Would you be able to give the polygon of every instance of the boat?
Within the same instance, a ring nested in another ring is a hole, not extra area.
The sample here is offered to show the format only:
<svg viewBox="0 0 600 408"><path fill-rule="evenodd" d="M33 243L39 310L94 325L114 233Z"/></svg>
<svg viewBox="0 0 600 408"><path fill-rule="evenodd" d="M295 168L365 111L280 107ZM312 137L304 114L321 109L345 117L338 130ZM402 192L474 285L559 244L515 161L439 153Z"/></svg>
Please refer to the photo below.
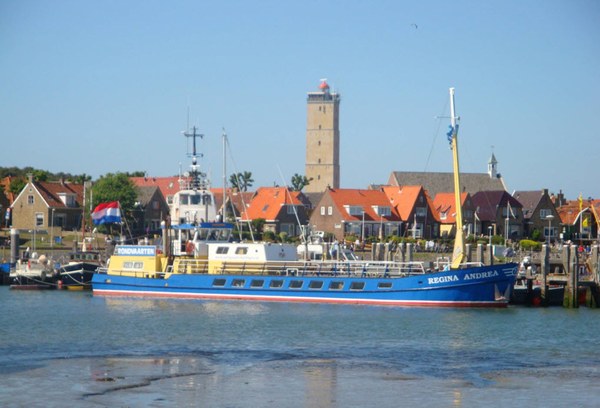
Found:
<svg viewBox="0 0 600 408"><path fill-rule="evenodd" d="M27 249L22 258L18 259L13 270L9 274L11 289L27 290L32 289L56 289L57 274L53 267L50 259L45 255L40 255L36 252L29 254L29 249Z"/></svg>
<svg viewBox="0 0 600 408"><path fill-rule="evenodd" d="M105 296L162 297L226 300L304 302L399 306L454 307L507 307L517 271L517 263L486 265L466 262L463 228L457 228L457 236L451 264L441 270L429 271L420 262L371 261L333 257L327 260L322 256L310 259L306 250L303 259L298 255L299 250L295 245L260 242L232 242L233 225L222 221L217 215L211 220L210 214L216 214L212 194L204 181L193 179L204 177L195 164L195 142L191 182L175 195L171 212L172 226L164 222L161 242L154 245L118 245L106 268L100 268L92 280L93 295ZM456 199L460 200L458 165L457 126L454 111L454 89L450 88L452 130L449 135L453 149ZM461 202L457 201L457 225L462 225Z"/></svg>
<svg viewBox="0 0 600 408"><path fill-rule="evenodd" d="M66 264L62 264L57 268L58 280L58 284L59 288L68 289L91 289L91 283L93 275L97 268L103 266L103 263L99 251L77 251L69 254L69 258Z"/></svg>

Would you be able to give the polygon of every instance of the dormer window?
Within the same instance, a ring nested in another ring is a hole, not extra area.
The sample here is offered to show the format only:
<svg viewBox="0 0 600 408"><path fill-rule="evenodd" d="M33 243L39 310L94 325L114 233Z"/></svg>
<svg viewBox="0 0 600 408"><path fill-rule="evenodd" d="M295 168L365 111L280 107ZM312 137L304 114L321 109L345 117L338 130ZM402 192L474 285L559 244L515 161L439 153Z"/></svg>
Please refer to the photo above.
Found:
<svg viewBox="0 0 600 408"><path fill-rule="evenodd" d="M387 206L372 206L373 210L380 216L384 216L387 217L391 215L391 208Z"/></svg>
<svg viewBox="0 0 600 408"><path fill-rule="evenodd" d="M362 215L364 211L362 206L344 205L344 207L347 213L352 216L360 216Z"/></svg>

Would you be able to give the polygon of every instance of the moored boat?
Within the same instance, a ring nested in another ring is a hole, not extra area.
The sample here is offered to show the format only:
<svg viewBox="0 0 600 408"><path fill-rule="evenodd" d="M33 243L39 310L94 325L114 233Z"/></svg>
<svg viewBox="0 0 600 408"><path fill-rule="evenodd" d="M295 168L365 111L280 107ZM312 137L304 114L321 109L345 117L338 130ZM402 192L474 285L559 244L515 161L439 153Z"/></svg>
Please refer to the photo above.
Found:
<svg viewBox="0 0 600 408"><path fill-rule="evenodd" d="M194 159L192 167L192 182L174 196L171 218L175 225L164 225L162 245L118 245L106 268L99 269L92 282L94 295L115 296L174 297L212 299L363 304L376 305L454 307L507 307L517 271L517 263L486 266L466 262L460 200L456 117L454 113L454 91L450 89L452 130L449 134L454 155L455 191L457 198L457 235L451 265L443 270L426 271L423 264L415 262L382 262L351 259L338 260L310 259L306 250L304 260L299 260L297 246L284 244L231 242L232 224L206 221L217 218L212 195Z"/></svg>
<svg viewBox="0 0 600 408"><path fill-rule="evenodd" d="M58 276L58 284L59 288L68 289L91 289L91 283L94 272L103 265L99 251L77 251L69 254L67 263L60 265L57 270Z"/></svg>

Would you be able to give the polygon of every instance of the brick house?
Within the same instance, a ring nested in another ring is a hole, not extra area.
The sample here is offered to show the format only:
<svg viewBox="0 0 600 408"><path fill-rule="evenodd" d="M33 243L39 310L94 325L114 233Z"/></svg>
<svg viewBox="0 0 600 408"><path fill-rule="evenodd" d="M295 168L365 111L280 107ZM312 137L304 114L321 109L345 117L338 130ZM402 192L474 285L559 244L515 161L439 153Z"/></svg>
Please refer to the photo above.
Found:
<svg viewBox="0 0 600 408"><path fill-rule="evenodd" d="M553 240L557 238L561 230L560 224L561 224L560 216L548 192L548 188L540 191L517 191L513 193L513 197L517 199L523 206L523 218L524 236L530 237L535 230L540 231L543 238Z"/></svg>
<svg viewBox="0 0 600 408"><path fill-rule="evenodd" d="M379 190L344 189L328 189L323 194L320 200L315 206L310 218L311 229L327 232L333 234L337 240L342 240L348 235L359 237L363 240L369 237L383 237L391 235L399 235L402 225L400 217L383 191Z"/></svg>
<svg viewBox="0 0 600 408"><path fill-rule="evenodd" d="M455 197L454 193L438 193L433 200L433 209L437 214L440 221L440 234L442 237L453 238L456 236L456 214ZM461 195L461 206L462 210L464 231L466 236L473 234L479 233L479 231L475 231L475 222L474 217L475 211L470 194L464 191Z"/></svg>
<svg viewBox="0 0 600 408"><path fill-rule="evenodd" d="M506 237L510 239L520 239L523 235L523 209L521 203L504 190L500 191L481 191L474 194L472 198L473 205L476 209L476 223L480 224L475 229L485 235L489 235L490 231L493 235L498 235Z"/></svg>
<svg viewBox="0 0 600 408"><path fill-rule="evenodd" d="M433 211L433 203L426 190L420 185L413 186L388 186L382 187L382 190L388 198L392 206L397 212L403 224L401 235L409 237L430 239L440 237L440 221L435 211Z"/></svg>
<svg viewBox="0 0 600 408"><path fill-rule="evenodd" d="M12 228L24 230L48 230L52 228L60 230L76 230L81 228L84 188L83 184L77 184L65 182L34 182L30 174L27 183L11 205L12 215Z"/></svg>
<svg viewBox="0 0 600 408"><path fill-rule="evenodd" d="M249 204L241 214L240 219L243 223L257 219L264 219L265 223L263 227L263 232L270 231L276 234L283 232L287 233L289 237L297 236L302 234L302 226L306 225L308 221L307 210L307 201L301 192L296 191L292 191L285 187L260 187L254 194Z"/></svg>

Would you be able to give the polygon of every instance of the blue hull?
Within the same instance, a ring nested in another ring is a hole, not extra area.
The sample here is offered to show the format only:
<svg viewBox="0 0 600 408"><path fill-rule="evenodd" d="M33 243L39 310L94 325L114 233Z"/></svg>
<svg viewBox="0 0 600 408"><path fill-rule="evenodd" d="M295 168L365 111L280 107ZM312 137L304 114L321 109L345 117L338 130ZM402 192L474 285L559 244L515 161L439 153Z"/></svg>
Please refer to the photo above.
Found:
<svg viewBox="0 0 600 408"><path fill-rule="evenodd" d="M93 295L116 296L166 297L186 298L330 303L369 304L376 305L454 307L506 307L517 271L517 263L504 264L448 271L397 278L349 276L314 276L233 275L227 274L175 274L166 279L140 278L98 273L92 277Z"/></svg>

